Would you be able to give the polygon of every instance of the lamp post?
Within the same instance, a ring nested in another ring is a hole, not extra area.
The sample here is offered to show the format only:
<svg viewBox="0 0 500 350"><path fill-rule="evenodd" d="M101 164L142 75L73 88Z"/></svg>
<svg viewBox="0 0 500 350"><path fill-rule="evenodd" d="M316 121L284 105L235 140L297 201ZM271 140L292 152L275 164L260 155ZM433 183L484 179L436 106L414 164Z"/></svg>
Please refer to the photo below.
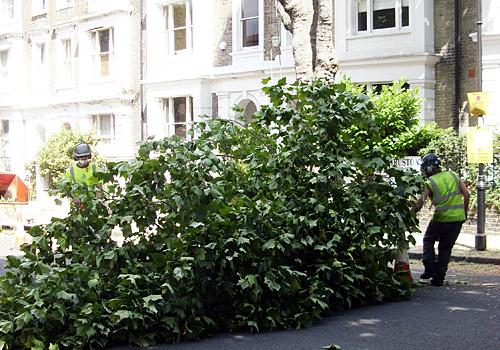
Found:
<svg viewBox="0 0 500 350"><path fill-rule="evenodd" d="M478 169L477 186L476 184L477 194L477 232L475 238L475 249L481 251L486 250L485 218L485 195L486 183L484 177L484 164L480 162ZM482 92L482 7L481 0L477 0L477 32L478 58L478 71L477 75L478 81L478 92ZM479 115L478 120L478 125L484 125L483 117Z"/></svg>

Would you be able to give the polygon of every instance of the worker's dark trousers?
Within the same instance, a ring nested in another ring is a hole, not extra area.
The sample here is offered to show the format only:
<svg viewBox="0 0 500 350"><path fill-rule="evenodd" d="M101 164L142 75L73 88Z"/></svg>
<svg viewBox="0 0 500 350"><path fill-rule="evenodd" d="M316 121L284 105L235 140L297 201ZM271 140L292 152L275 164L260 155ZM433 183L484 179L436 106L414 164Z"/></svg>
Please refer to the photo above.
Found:
<svg viewBox="0 0 500 350"><path fill-rule="evenodd" d="M422 261L425 268L425 272L431 274L437 280L444 280L450 259L452 249L459 234L464 221L452 222L436 222L431 220L428 226L423 239L423 257ZM438 254L436 258L434 245L436 241L439 241L438 248Z"/></svg>

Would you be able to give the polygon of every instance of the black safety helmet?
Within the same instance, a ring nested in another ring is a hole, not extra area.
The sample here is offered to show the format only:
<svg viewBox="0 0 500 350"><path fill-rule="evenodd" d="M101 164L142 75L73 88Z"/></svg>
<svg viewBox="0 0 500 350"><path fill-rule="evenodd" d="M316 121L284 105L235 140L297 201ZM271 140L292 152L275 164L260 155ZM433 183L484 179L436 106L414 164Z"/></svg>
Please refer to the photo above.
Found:
<svg viewBox="0 0 500 350"><path fill-rule="evenodd" d="M73 158L74 160L78 160L79 157L90 156L91 156L91 151L90 147L87 143L83 142L81 142L75 146L73 153Z"/></svg>
<svg viewBox="0 0 500 350"><path fill-rule="evenodd" d="M428 176L437 170L439 170L441 163L440 159L436 154L432 153L427 153L422 159L421 165L420 166L421 172Z"/></svg>

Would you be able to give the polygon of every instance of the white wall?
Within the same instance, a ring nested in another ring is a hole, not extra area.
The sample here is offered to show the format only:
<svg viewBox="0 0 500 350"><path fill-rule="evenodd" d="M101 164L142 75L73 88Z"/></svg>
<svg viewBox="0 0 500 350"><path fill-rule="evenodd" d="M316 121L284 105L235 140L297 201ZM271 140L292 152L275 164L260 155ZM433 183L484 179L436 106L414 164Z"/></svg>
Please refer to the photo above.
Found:
<svg viewBox="0 0 500 350"><path fill-rule="evenodd" d="M482 63L483 91L488 91L490 94L490 106L488 115L484 118L486 123L490 125L496 125L500 130L500 21L499 17L500 11L500 0L482 0L483 12L483 23L482 34L483 54Z"/></svg>
<svg viewBox="0 0 500 350"><path fill-rule="evenodd" d="M434 54L433 1L416 0L410 1L409 20L409 27L391 28L357 33L355 25L356 16L355 1L349 0L335 0L335 43L340 66L339 78L344 74L349 77L355 82L365 83L386 82L406 78L411 88L419 88L421 97L425 98L420 120L427 122L435 119L435 101L434 97L435 79L435 73L434 66L440 59Z"/></svg>

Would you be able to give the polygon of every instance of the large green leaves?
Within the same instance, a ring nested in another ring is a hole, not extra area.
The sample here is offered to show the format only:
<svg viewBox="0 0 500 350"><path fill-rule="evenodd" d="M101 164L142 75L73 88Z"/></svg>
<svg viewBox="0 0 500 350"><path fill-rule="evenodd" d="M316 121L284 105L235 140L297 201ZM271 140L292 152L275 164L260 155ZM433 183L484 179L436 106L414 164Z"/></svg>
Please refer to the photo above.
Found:
<svg viewBox="0 0 500 350"><path fill-rule="evenodd" d="M170 342L201 337L219 330L251 330L304 327L327 314L367 303L408 298L412 288L397 279L391 270L396 244L412 239L407 234L416 228L415 216L409 210L413 196L418 192L418 178L392 167L392 160L380 134L380 117L369 95L355 91L347 84L329 85L321 81L288 85L281 81L264 89L272 101L254 116L255 122L248 124L227 120L215 120L199 123L194 140L186 141L175 137L144 142L135 161L108 164L109 173L99 175L105 184L99 195L91 188L64 183L61 191L84 198L85 209L73 209L67 218L54 220L47 226L33 229L33 243L24 247L25 257L9 259L6 275L0 278L0 344L6 348L100 348L117 341L145 346L157 342ZM383 114L390 115L390 107Z"/></svg>

